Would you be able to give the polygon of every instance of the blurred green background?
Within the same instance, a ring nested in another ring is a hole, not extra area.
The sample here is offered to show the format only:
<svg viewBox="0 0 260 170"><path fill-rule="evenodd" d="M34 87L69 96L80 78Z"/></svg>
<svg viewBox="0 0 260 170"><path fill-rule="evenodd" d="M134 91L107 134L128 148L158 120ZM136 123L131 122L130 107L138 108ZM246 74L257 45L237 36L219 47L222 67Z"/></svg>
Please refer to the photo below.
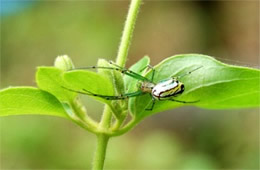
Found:
<svg viewBox="0 0 260 170"><path fill-rule="evenodd" d="M12 86L36 86L34 77L37 66L52 66L56 55L68 54L73 60L76 66L84 66L95 65L98 58L115 59L128 7L129 1L7 1L1 0L1 88ZM227 110L218 111L210 110L204 110L192 107L183 107L155 115L146 119L138 126L126 135L112 139L109 143L105 167L107 169L259 169L259 109ZM259 1L144 1L137 22L127 64L127 68L145 55L150 55L152 65L156 64L167 57L182 53L200 53L220 57L224 62L239 65L259 67ZM0 118L0 169L90 169L95 143L95 136L87 132L71 122L60 118L44 116L15 116ZM88 112L94 115L99 115L102 111L102 105L83 95Z"/></svg>

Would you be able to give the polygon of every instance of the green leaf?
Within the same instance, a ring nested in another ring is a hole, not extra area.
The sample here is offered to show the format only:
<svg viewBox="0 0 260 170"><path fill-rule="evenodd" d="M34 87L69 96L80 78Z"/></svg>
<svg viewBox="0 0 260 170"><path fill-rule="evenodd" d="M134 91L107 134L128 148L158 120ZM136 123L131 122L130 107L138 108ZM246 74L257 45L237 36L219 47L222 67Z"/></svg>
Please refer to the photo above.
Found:
<svg viewBox="0 0 260 170"><path fill-rule="evenodd" d="M17 115L31 114L40 115L47 115L69 118L64 110L62 105L61 104L57 99L57 98L49 93L36 88L30 87L9 87L11 88L4 89L0 91L0 116Z"/></svg>
<svg viewBox="0 0 260 170"><path fill-rule="evenodd" d="M174 108L186 105L191 105L207 109L233 109L255 107L259 107L260 103L259 98L260 94L259 90L260 82L260 70L251 68L229 65L220 62L209 56L194 54L188 54L184 55L177 55L169 58L163 61L156 66L155 67L156 72L155 73L154 81L157 82L164 79L184 74L201 66L203 67L178 80L184 83L185 87L184 93L177 97L173 97L174 99L184 101L199 101L195 103L186 104L170 101L156 101L153 111L148 111L144 110L151 105L151 98L149 94L133 98L130 104L130 109L132 113L140 117L144 117L155 113ZM146 75L146 77L152 76L150 70Z"/></svg>
<svg viewBox="0 0 260 170"><path fill-rule="evenodd" d="M70 88L71 89L83 92L85 92L84 89L92 93L103 95L114 95L113 85L111 81L106 77L99 74L95 72L83 70L77 70L73 71L65 72L63 76L66 83L66 87ZM110 103L110 101L108 100L103 99L99 97L95 97L96 99L106 103Z"/></svg>
<svg viewBox="0 0 260 170"><path fill-rule="evenodd" d="M63 71L57 68L53 67L38 67L36 75L36 81L39 88L50 93L54 95L61 101L71 101L75 98L77 94L73 92L67 90L62 87L63 85L64 87L63 75Z"/></svg>

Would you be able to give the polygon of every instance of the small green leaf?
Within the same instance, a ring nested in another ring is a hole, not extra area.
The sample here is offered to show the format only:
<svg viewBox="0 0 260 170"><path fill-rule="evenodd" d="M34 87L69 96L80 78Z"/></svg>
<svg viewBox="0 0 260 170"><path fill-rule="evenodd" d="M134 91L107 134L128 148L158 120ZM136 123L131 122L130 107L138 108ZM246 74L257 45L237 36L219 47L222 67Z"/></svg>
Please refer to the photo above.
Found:
<svg viewBox="0 0 260 170"><path fill-rule="evenodd" d="M169 78L172 76L178 76L184 74L201 66L203 67L178 80L184 83L185 87L184 93L177 97L173 97L174 99L184 101L199 101L195 103L186 104L170 101L156 101L153 111L144 110L151 105L151 98L149 94L133 98L132 104L130 109L133 114L143 117L159 112L170 109L186 105L191 105L207 109L231 109L240 108L259 107L260 103L259 98L260 94L259 90L260 82L260 70L244 67L228 65L220 62L209 56L194 54L188 54L186 55L177 55L169 58L163 61L156 66L155 67L156 73L155 71L154 81L157 82L164 79ZM146 77L152 76L150 70L146 75Z"/></svg>
<svg viewBox="0 0 260 170"><path fill-rule="evenodd" d="M28 114L57 116L60 117L67 118L69 119L63 107L56 97L47 92L31 87L9 87L11 88L4 89L0 91L0 116L17 115L21 115Z"/></svg>
<svg viewBox="0 0 260 170"><path fill-rule="evenodd" d="M53 67L38 67L36 75L36 79L38 87L43 90L47 91L52 94L56 96L60 101L71 101L75 98L77 94L73 92L67 90L62 87L65 86L63 79L63 71L57 68Z"/></svg>
<svg viewBox="0 0 260 170"><path fill-rule="evenodd" d="M65 72L63 76L66 83L66 87L71 89L87 93L85 90L95 94L106 95L114 95L113 85L111 81L108 78L101 75L95 72L83 70L77 70L73 71ZM96 97L96 99L106 103L109 103L110 101L103 99L99 97Z"/></svg>

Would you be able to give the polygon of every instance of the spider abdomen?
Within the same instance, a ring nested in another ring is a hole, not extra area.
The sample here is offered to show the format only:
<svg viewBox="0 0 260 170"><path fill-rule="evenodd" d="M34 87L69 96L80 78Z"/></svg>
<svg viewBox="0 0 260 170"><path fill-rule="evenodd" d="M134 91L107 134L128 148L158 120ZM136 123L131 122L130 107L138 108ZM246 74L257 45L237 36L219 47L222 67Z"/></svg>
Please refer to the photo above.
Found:
<svg viewBox="0 0 260 170"><path fill-rule="evenodd" d="M183 93L184 89L184 85L176 79L172 78L169 79L165 80L164 80L155 85L151 93L154 98L158 100L168 99L179 94Z"/></svg>

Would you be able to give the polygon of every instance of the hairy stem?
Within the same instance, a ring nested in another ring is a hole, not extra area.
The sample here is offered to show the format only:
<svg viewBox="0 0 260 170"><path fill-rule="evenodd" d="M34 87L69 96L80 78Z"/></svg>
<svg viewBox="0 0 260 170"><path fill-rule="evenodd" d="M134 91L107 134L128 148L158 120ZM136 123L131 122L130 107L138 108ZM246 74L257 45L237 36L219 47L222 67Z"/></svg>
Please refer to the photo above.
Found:
<svg viewBox="0 0 260 170"><path fill-rule="evenodd" d="M105 134L105 131L109 129L111 123L112 113L108 105L106 105L104 109L104 111L98 129L101 133L97 134L97 145L96 150L93 161L93 165L92 169L95 170L102 170L104 165L105 157L106 153L107 145L109 138L109 136Z"/></svg>
<svg viewBox="0 0 260 170"><path fill-rule="evenodd" d="M106 150L108 142L109 137L104 134L98 134L97 137L97 146L96 151L94 157L93 164L93 168L91 169L96 170L102 170L104 165L105 156L106 154Z"/></svg>
<svg viewBox="0 0 260 170"><path fill-rule="evenodd" d="M107 104L104 109L101 121L99 125L99 131L103 132L109 129L111 122L112 114L111 110Z"/></svg>
<svg viewBox="0 0 260 170"><path fill-rule="evenodd" d="M123 67L125 64L127 57L128 52L130 45L134 28L134 27L139 9L141 4L141 0L132 0L130 4L130 5L123 33L119 47L116 63L121 66ZM107 145L109 138L108 134L106 134L106 131L108 131L111 125L112 112L111 111L108 105L106 105L103 114L101 121L98 128L101 133L97 134L97 146L93 162L93 170L102 170L104 165L106 151Z"/></svg>
<svg viewBox="0 0 260 170"><path fill-rule="evenodd" d="M130 6L125 24L125 25L118 52L117 57L116 63L121 66L124 67L124 66L126 62L127 56L131 41L134 28L137 17L141 3L141 0L132 0Z"/></svg>

